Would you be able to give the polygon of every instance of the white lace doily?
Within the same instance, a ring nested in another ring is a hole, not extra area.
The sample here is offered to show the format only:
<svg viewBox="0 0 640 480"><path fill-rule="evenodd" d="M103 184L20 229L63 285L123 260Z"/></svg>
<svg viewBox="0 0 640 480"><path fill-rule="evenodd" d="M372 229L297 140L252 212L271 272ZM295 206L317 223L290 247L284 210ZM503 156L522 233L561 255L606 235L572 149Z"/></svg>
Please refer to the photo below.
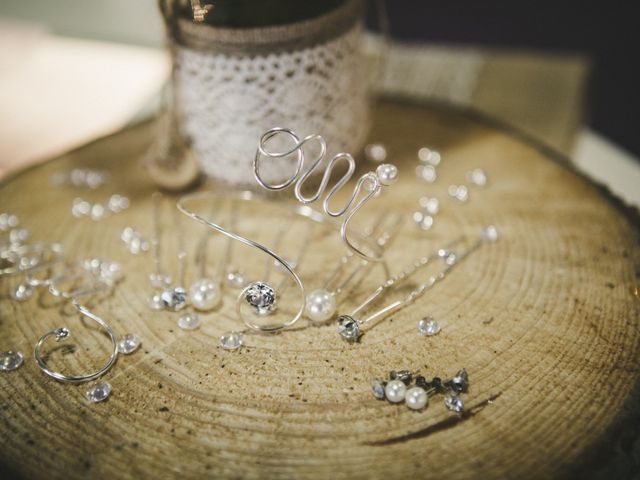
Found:
<svg viewBox="0 0 640 480"><path fill-rule="evenodd" d="M275 126L290 128L301 136L316 133L326 137L329 154L344 152L356 153L363 146L369 127L365 66L361 49L361 26L356 24L343 34L324 43L297 51L249 57L203 51L177 45L176 58L176 83L178 105L183 120L182 131L191 139L193 149L207 176L238 186L255 186L252 163L261 134ZM294 163L284 160L270 163L267 178L271 181L283 180L292 174Z"/></svg>

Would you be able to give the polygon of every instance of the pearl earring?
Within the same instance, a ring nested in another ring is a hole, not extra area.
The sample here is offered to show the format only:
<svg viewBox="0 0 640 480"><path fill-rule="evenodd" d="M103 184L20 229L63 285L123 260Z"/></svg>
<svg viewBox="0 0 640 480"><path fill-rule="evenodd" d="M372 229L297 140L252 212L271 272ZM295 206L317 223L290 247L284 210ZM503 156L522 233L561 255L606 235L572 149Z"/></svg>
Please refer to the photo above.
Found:
<svg viewBox="0 0 640 480"><path fill-rule="evenodd" d="M430 381L420 375L415 375L411 372L406 370L390 372L388 382L377 378L372 383L372 392L374 397L379 400L386 400L392 403L400 403L404 401L407 407L413 410L421 410L428 406L429 397L438 394L444 395L444 404L446 408L457 413L462 413L464 409L464 403L460 395L469 391L469 378L466 369L462 368L451 378L443 381L438 377L433 377Z"/></svg>
<svg viewBox="0 0 640 480"><path fill-rule="evenodd" d="M425 257L421 257L399 273L391 277L378 287L357 307L349 315L339 315L337 322L338 332L342 338L350 343L358 342L362 334L361 327L370 323L374 320L383 317L412 303L435 285L446 277L452 269L487 241L491 242L497 240L497 230L491 226L484 229L479 239L460 256L451 256L449 249L464 240L464 235L453 241L444 248ZM362 319L358 319L357 315L391 288L396 287L400 282L404 281L421 269L430 264L434 258L443 258L446 264L445 268L436 274L428 278L427 282L420 285L405 297L390 304ZM447 258L454 260L447 262Z"/></svg>
<svg viewBox="0 0 640 480"><path fill-rule="evenodd" d="M375 171L366 173L357 180L353 192L342 208L334 211L329 205L335 194L343 188L353 175L355 170L355 160L349 153L339 153L327 161L319 187L313 195L307 197L302 194L303 185L325 159L326 151L326 143L323 137L317 134L306 136L301 140L293 130L282 128L273 128L264 133L260 140L253 164L255 179L263 188L274 191L284 190L295 183L294 192L298 201L305 205L315 202L325 193L332 173L338 163L346 163L348 169L343 175L329 190L323 201L323 210L329 217L342 217L340 232L341 240L349 250L366 261L382 261L382 256L380 252L354 242L349 229L350 220L365 204L371 198L379 195L384 187L394 184L398 178L398 168L391 164L380 164ZM267 183L263 178L260 171L260 163L263 157L274 159L285 158L293 154L297 155L296 171L286 180L280 184ZM296 144L286 151L276 152L267 150L268 141L279 137L287 137ZM319 146L319 153L304 170L305 158L303 146L312 142ZM364 189L364 197L359 198Z"/></svg>

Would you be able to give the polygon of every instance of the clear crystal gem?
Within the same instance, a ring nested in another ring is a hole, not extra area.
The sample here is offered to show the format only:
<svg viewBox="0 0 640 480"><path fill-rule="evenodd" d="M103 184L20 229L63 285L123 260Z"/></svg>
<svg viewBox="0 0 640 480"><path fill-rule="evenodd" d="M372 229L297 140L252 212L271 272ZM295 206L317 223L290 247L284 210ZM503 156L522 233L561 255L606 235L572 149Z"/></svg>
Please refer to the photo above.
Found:
<svg viewBox="0 0 640 480"><path fill-rule="evenodd" d="M108 382L103 382L95 385L89 389L85 393L85 398L91 403L96 403L101 402L107 399L111 392L111 386Z"/></svg>
<svg viewBox="0 0 640 480"><path fill-rule="evenodd" d="M437 178L436 168L432 165L419 165L415 170L417 178L418 178L429 183L433 183Z"/></svg>
<svg viewBox="0 0 640 480"><path fill-rule="evenodd" d="M127 334L120 338L118 345L118 352L122 353L127 355L132 353L138 349L141 344L141 340L137 335L133 334Z"/></svg>
<svg viewBox="0 0 640 480"><path fill-rule="evenodd" d="M498 240L499 236L499 235L498 231L496 227L492 225L490 225L483 229L482 234L483 239L489 241L493 242Z"/></svg>
<svg viewBox="0 0 640 480"><path fill-rule="evenodd" d="M418 156L419 160L423 163L427 163L431 165L435 166L439 165L441 160L441 156L438 152L425 147L421 147L418 152Z"/></svg>
<svg viewBox="0 0 640 480"><path fill-rule="evenodd" d="M455 392L459 393L468 391L469 383L468 375L467 370L463 368L457 372L455 376L449 382L451 387Z"/></svg>
<svg viewBox="0 0 640 480"><path fill-rule="evenodd" d="M178 325L180 329L187 330L191 330L195 329L199 327L201 323L201 319L197 314L193 313L188 313L181 316L178 320Z"/></svg>
<svg viewBox="0 0 640 480"><path fill-rule="evenodd" d="M275 290L268 284L264 282L254 282L247 287L244 295L246 302L254 308L259 315L266 315L275 310L277 303Z"/></svg>
<svg viewBox="0 0 640 480"><path fill-rule="evenodd" d="M7 231L16 227L19 225L19 220L17 216L13 214L7 213L0 213L0 231Z"/></svg>
<svg viewBox="0 0 640 480"><path fill-rule="evenodd" d="M164 304L162 300L161 295L156 293L156 294L151 295L148 300L148 305L150 309L157 311L161 310L164 308Z"/></svg>
<svg viewBox="0 0 640 480"><path fill-rule="evenodd" d="M440 332L440 327L438 322L432 317L427 317L420 320L418 324L418 329L421 335L426 336L431 336L435 335Z"/></svg>
<svg viewBox="0 0 640 480"><path fill-rule="evenodd" d="M14 370L18 368L22 365L24 358L21 352L8 351L0 352L0 371L10 371Z"/></svg>
<svg viewBox="0 0 640 480"><path fill-rule="evenodd" d="M399 380L408 385L410 384L413 378L413 374L411 371L405 370L402 370L398 371L391 371L390 374L390 378L393 380Z"/></svg>
<svg viewBox="0 0 640 480"><path fill-rule="evenodd" d="M448 194L453 198L460 202L464 202L468 201L469 197L469 192L468 188L464 185L450 185L448 189Z"/></svg>
<svg viewBox="0 0 640 480"><path fill-rule="evenodd" d="M11 244L18 244L18 245L22 244L28 240L30 234L29 230L22 228L14 228L9 233L9 239Z"/></svg>
<svg viewBox="0 0 640 480"><path fill-rule="evenodd" d="M54 332L55 340L59 342L64 340L68 338L71 334L70 330L66 327L60 327L54 330Z"/></svg>
<svg viewBox="0 0 640 480"><path fill-rule="evenodd" d="M385 399L385 382L380 379L374 379L371 386L373 394L375 398L380 400Z"/></svg>
<svg viewBox="0 0 640 480"><path fill-rule="evenodd" d="M483 187L487 185L488 179L486 172L483 169L477 168L472 170L467 173L467 177L468 181L474 185Z"/></svg>
<svg viewBox="0 0 640 480"><path fill-rule="evenodd" d="M162 292L160 295L164 308L170 310L174 311L178 311L186 307L187 303L187 293L185 289L181 287L176 287L174 288L168 289Z"/></svg>
<svg viewBox="0 0 640 480"><path fill-rule="evenodd" d="M29 284L21 283L14 288L11 292L11 296L13 300L20 301L25 301L29 299L33 296L35 290L33 286Z"/></svg>
<svg viewBox="0 0 640 480"><path fill-rule="evenodd" d="M353 318L347 315L343 315L338 318L337 322L338 328L338 332L342 337L342 338L351 343L357 342L361 334L359 325L357 321Z"/></svg>
<svg viewBox="0 0 640 480"><path fill-rule="evenodd" d="M457 395L453 394L445 395L444 402L446 408L450 410L455 412L460 413L464 411L464 404L461 398Z"/></svg>
<svg viewBox="0 0 640 480"><path fill-rule="evenodd" d="M364 151L366 159L371 162L380 163L385 161L387 157L387 151L384 145L377 143L366 145Z"/></svg>
<svg viewBox="0 0 640 480"><path fill-rule="evenodd" d="M416 225L421 229L425 231L429 230L433 226L434 222L434 218L430 215L426 215L422 212L418 211L413 213L413 220Z"/></svg>
<svg viewBox="0 0 640 480"><path fill-rule="evenodd" d="M240 332L235 332L231 331L227 332L220 336L219 341L219 345L223 348L229 350L234 350L239 348L243 345L244 339L244 335Z"/></svg>
<svg viewBox="0 0 640 480"><path fill-rule="evenodd" d="M439 200L434 197L421 197L419 200L419 204L421 208L425 210L428 214L432 215L436 215L439 211Z"/></svg>

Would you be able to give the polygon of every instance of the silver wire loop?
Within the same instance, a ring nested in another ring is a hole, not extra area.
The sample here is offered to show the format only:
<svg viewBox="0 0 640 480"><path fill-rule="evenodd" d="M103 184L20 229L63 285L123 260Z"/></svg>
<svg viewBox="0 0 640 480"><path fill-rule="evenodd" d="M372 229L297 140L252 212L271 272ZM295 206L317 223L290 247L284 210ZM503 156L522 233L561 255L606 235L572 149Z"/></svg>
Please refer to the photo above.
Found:
<svg viewBox="0 0 640 480"><path fill-rule="evenodd" d="M265 332L276 332L294 325L302 316L306 302L303 282L290 264L278 254L261 244L232 231L228 230L217 224L202 217L185 206L189 201L210 197L229 198L246 201L254 199L252 192L243 192L233 195L217 195L210 192L201 192L182 197L177 203L177 208L184 214L190 218L232 239L254 248L267 255L284 268L287 274L292 278L300 293L300 305L296 313L288 320L279 324L265 325L258 325L244 315L241 308L244 303L244 297L248 287L242 290L236 302L236 312L240 320L251 330ZM294 210L298 214L317 222L323 222L324 218L317 212L307 207L301 207Z"/></svg>
<svg viewBox="0 0 640 480"><path fill-rule="evenodd" d="M319 187L313 195L306 197L302 194L303 185L324 160L326 155L326 142L322 136L316 134L308 135L302 139L292 130L280 127L276 127L269 130L261 136L253 164L254 176L256 180L263 188L276 191L286 189L295 183L294 192L298 201L305 205L316 201L324 194L327 189L330 178L337 164L343 161L347 166L347 170L329 190L323 201L323 211L331 217L343 217L339 235L347 248L365 261L382 261L382 251L365 252L362 247L354 243L349 235L349 224L352 218L364 205L371 198L377 195L383 187L394 183L397 178L397 169L391 165L381 165L376 172L367 172L358 179L351 195L342 208L335 210L331 209L330 204L334 196L349 182L355 171L355 160L349 153L338 153L329 160L325 168ZM279 159L296 153L296 167L294 173L283 182L278 184L271 184L265 181L260 172L262 158ZM283 151L270 151L266 148L268 142L278 136L284 136L294 141L295 145L287 150ZM319 144L319 154L304 168L305 158L303 147L313 142ZM386 175L383 181L379 172L393 172L392 176ZM366 194L358 200L364 188Z"/></svg>
<svg viewBox="0 0 640 480"><path fill-rule="evenodd" d="M68 375L49 369L41 354L42 345L51 337L55 338L59 342L68 338L71 334L70 330L65 327L60 327L50 331L41 336L34 348L34 357L40 369L48 376L60 382L79 384L94 380L106 374L117 361L118 355L117 336L109 325L101 318L96 315L80 304L77 300L73 299L72 304L78 310L80 314L98 323L106 332L110 338L112 346L110 356L105 365L95 372L83 375Z"/></svg>

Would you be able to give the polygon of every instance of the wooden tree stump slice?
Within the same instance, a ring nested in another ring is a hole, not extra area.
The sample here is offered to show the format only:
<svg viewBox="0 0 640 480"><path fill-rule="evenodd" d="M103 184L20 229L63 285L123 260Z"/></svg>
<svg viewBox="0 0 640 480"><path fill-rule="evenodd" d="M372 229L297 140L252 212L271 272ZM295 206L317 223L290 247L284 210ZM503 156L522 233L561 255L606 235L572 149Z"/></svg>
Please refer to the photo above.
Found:
<svg viewBox="0 0 640 480"><path fill-rule="evenodd" d="M467 113L385 101L378 105L372 139L386 144L392 161L400 167L402 180L367 210L391 209L411 215L423 195L439 197L442 208L431 231L424 232L408 221L388 253L396 269L462 233L471 235L490 223L500 228L501 240L480 249L420 300L375 326L354 346L340 340L333 325L298 328L275 336L251 336L240 352L225 351L216 346L219 334L239 326L233 315L233 294L226 293L222 311L205 315L199 330L183 331L176 327L177 314L148 310L150 255L133 257L118 240L122 227L131 226L150 235L152 186L139 163L154 132L150 124L129 129L17 175L0 186L0 210L15 212L36 239L61 242L70 255L79 259L96 256L122 261L127 277L111 296L97 303L95 309L119 334L136 333L143 339L142 348L131 356L122 356L105 379L114 387L110 399L91 406L82 397L87 386L62 385L44 376L33 360L32 348L41 333L65 323L71 327L81 348L55 361L71 372L99 366L108 354L108 343L98 330L83 327L76 316L63 316L46 294L21 304L7 297L12 281L0 281L0 350L17 349L25 353L25 365L14 372L0 374L0 462L7 478L309 478L519 478L596 477L614 472L628 476L638 470L634 461L638 368L640 364L638 216L572 170L561 160L509 131ZM449 376L462 366L469 372L471 388L464 398L471 414L459 418L444 409L441 397L431 397L429 408L419 412L372 398L370 381L395 369L419 370L427 376ZM130 209L99 222L71 217L70 209L73 198L104 199L114 192L130 197ZM111 183L94 192L49 186L52 174L74 167L106 168L112 173ZM301 268L312 289L328 274L328 262L342 253L340 244L328 242ZM478 166L488 171L490 186L470 189L470 202L459 205L447 197L448 185L466 183L466 172ZM418 147L437 147L443 159L434 185L415 179ZM417 321L428 314L440 320L443 328L438 337L419 336ZM184 234L191 249L202 232L201 226L185 220ZM267 231L270 219L243 218L246 228ZM381 279L372 274L349 301L355 302Z"/></svg>

